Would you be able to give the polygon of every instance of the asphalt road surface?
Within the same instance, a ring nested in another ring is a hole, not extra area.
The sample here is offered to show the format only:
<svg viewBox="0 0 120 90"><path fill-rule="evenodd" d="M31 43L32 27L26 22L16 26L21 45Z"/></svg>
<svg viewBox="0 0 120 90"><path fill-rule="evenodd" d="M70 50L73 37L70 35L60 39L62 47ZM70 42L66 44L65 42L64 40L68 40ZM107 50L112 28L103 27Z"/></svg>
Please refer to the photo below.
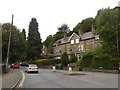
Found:
<svg viewBox="0 0 120 90"><path fill-rule="evenodd" d="M64 72L53 72L50 70L45 69L41 69L40 68L39 73L25 73L24 69L21 70L24 72L24 76L25 76L21 83L16 87L21 88L118 88L118 75L116 74L100 73L83 72L82 73L86 74L84 75L69 75L65 74L65 70Z"/></svg>

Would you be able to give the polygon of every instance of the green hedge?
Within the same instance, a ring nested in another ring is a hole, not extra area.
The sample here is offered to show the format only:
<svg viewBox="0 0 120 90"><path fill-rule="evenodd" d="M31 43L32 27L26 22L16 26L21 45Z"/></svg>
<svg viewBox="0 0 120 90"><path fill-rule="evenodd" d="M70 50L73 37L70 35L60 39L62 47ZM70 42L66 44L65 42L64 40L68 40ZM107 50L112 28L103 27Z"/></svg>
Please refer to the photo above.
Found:
<svg viewBox="0 0 120 90"><path fill-rule="evenodd" d="M83 55L80 62L78 62L80 66L81 64L81 67L85 67L89 68L92 63L93 58L94 54L92 53L87 53Z"/></svg>
<svg viewBox="0 0 120 90"><path fill-rule="evenodd" d="M95 56L93 58L93 62L92 60L91 68L99 69L99 67L103 67L105 69L112 69L113 67L113 63L109 60L111 60L111 56L107 54L103 54L105 55Z"/></svg>
<svg viewBox="0 0 120 90"><path fill-rule="evenodd" d="M83 55L80 61L77 62L77 65L80 67L85 68L89 68L100 69L98 68L103 67L103 69L109 69L107 70L112 69L117 70L119 68L120 58L112 58L112 56L108 54L96 55L92 53L87 53Z"/></svg>
<svg viewBox="0 0 120 90"><path fill-rule="evenodd" d="M48 66L59 64L61 61L60 59L39 59L41 60L37 60L33 61L33 63L38 65L39 67Z"/></svg>

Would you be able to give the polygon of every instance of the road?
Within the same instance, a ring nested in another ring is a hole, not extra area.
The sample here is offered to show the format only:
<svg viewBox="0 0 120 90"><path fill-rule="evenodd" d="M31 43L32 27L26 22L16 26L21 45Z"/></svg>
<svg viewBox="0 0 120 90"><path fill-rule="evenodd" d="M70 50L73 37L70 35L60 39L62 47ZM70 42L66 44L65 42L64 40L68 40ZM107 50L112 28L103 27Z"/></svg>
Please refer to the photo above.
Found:
<svg viewBox="0 0 120 90"><path fill-rule="evenodd" d="M23 71L25 76L25 80L23 81L21 82L23 82L21 86L19 84L18 87L21 88L118 88L118 75L116 74L100 73L83 72L82 73L86 74L84 75L69 75L65 74L65 70L64 72L60 72L56 71L57 72L53 72L50 70L44 69L40 69L38 74L36 73L26 73L25 74L24 69L21 70Z"/></svg>

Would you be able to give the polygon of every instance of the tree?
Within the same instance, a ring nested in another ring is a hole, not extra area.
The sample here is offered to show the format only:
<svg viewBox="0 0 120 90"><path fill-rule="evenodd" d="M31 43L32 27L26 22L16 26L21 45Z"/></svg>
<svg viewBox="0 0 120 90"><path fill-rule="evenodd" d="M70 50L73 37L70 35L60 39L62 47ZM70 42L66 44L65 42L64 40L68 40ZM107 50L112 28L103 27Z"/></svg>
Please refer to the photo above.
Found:
<svg viewBox="0 0 120 90"><path fill-rule="evenodd" d="M99 14L97 14L96 19L97 33L99 34L102 41L102 46L104 54L107 53L105 54L110 54L114 57L117 57L118 53L117 50L117 46L120 46L120 37L116 37L118 34L119 36L120 30L120 29L118 29L119 22L118 21L118 8L114 9L106 8L108 9L103 9L99 11ZM117 40L119 40L118 43L117 45Z"/></svg>
<svg viewBox="0 0 120 90"><path fill-rule="evenodd" d="M42 48L42 44L40 34L38 30L38 24L36 18L32 18L30 23L29 26L29 30L27 44L27 55L28 59L36 59L40 57L41 50Z"/></svg>
<svg viewBox="0 0 120 90"><path fill-rule="evenodd" d="M74 53L71 53L70 58L70 63L75 63L77 60L77 58Z"/></svg>
<svg viewBox="0 0 120 90"><path fill-rule="evenodd" d="M66 33L70 31L70 30L67 24L63 24L59 27L58 28L59 32L62 32Z"/></svg>
<svg viewBox="0 0 120 90"><path fill-rule="evenodd" d="M73 32L77 33L78 35L79 33L79 31L84 33L87 32L91 31L92 25L96 26L95 21L95 19L93 18L87 18L83 20L81 21L83 22L78 23L75 27L74 29L73 27Z"/></svg>
<svg viewBox="0 0 120 90"><path fill-rule="evenodd" d="M63 32L64 34L64 36L65 42L67 38L66 39L67 35L68 32L69 34L70 30L67 24L63 24L62 26L58 27L59 32ZM67 52L66 47L66 42L65 44L65 54Z"/></svg>
<svg viewBox="0 0 120 90"><path fill-rule="evenodd" d="M26 39L26 32L24 28L22 31L25 41Z"/></svg>
<svg viewBox="0 0 120 90"><path fill-rule="evenodd" d="M62 65L64 66L68 66L66 65L70 62L69 61L67 53L63 53L62 56Z"/></svg>
<svg viewBox="0 0 120 90"><path fill-rule="evenodd" d="M16 26L13 25L12 27L11 36L10 51L10 56L9 54L10 59L9 57L10 61L9 59L10 62L14 62L18 60L19 60L19 53L18 55L19 51L19 47L18 49L19 43L19 37L18 39L19 34L18 36L19 31ZM7 57L6 58L7 54L8 44L10 29L10 23L4 23L2 26L2 58L4 62L5 60Z"/></svg>
<svg viewBox="0 0 120 90"><path fill-rule="evenodd" d="M24 32L23 34L23 31L19 33L19 49L20 61L26 61L27 56L26 55L27 43L25 37L26 36Z"/></svg>

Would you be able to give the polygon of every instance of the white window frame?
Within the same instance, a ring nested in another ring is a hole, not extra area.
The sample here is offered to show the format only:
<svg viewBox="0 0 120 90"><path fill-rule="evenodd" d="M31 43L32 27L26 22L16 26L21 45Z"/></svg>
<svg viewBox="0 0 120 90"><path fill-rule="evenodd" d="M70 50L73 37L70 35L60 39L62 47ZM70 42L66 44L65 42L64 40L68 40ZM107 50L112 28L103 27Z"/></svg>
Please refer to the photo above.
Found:
<svg viewBox="0 0 120 90"><path fill-rule="evenodd" d="M74 44L74 40L71 40L71 44Z"/></svg>
<svg viewBox="0 0 120 90"><path fill-rule="evenodd" d="M79 42L79 39L76 39L76 44L80 43Z"/></svg>

